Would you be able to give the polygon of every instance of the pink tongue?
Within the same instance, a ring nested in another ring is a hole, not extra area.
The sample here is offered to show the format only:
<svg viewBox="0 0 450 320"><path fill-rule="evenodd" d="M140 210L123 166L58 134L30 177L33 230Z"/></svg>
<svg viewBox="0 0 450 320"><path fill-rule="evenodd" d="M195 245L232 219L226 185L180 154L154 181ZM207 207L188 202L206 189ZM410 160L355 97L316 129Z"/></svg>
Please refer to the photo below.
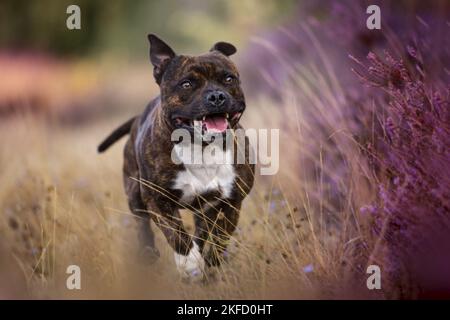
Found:
<svg viewBox="0 0 450 320"><path fill-rule="evenodd" d="M220 115L216 115L218 116L210 116L205 118L204 123L208 131L222 132L226 130L228 125L226 118Z"/></svg>

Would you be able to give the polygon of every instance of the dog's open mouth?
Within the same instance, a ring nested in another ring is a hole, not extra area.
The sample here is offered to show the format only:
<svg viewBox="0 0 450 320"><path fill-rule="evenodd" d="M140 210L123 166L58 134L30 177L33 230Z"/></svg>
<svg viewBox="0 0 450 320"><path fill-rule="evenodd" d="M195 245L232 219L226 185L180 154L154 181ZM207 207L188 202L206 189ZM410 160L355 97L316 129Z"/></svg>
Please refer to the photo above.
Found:
<svg viewBox="0 0 450 320"><path fill-rule="evenodd" d="M218 113L206 115L196 119L192 119L181 117L176 117L174 120L175 126L180 127L191 127L197 130L201 130L202 134L207 133L223 133L239 120L242 112L236 112L232 113Z"/></svg>

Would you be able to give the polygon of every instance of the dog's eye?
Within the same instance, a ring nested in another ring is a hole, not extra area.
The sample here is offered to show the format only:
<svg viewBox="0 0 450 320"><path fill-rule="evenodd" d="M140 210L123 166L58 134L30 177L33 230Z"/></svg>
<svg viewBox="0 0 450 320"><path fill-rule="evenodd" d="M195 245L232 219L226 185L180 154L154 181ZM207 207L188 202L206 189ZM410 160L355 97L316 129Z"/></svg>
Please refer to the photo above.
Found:
<svg viewBox="0 0 450 320"><path fill-rule="evenodd" d="M226 84L230 84L234 82L235 78L234 76L230 75L229 75L225 77L224 81Z"/></svg>
<svg viewBox="0 0 450 320"><path fill-rule="evenodd" d="M184 89L188 89L192 87L192 85L191 81L187 80L183 81L180 84L180 86Z"/></svg>

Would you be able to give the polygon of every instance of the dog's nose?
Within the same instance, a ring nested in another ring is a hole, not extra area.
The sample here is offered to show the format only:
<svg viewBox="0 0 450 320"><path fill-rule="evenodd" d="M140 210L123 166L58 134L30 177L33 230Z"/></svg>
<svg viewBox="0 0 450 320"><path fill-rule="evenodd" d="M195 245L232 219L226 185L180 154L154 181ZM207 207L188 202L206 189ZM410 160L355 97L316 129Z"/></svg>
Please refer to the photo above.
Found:
<svg viewBox="0 0 450 320"><path fill-rule="evenodd" d="M206 95L206 100L207 104L218 107L223 105L226 100L226 96L224 92L219 90L216 90L211 92Z"/></svg>

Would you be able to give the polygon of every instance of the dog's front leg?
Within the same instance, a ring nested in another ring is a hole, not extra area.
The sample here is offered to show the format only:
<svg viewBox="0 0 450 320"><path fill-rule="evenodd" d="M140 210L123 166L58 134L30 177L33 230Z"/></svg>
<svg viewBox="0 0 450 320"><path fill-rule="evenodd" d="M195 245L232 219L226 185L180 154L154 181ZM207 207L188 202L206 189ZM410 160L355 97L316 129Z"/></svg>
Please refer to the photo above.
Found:
<svg viewBox="0 0 450 320"><path fill-rule="evenodd" d="M183 278L200 278L203 276L204 264L204 260L200 252L198 245L186 231L178 209L167 203L161 201L158 206L152 201L148 206L148 211L152 213L152 217L157 226L161 229L171 247L173 248L174 252L175 261L178 270Z"/></svg>
<svg viewBox="0 0 450 320"><path fill-rule="evenodd" d="M232 234L236 228L238 222L241 203L240 201L232 202L221 200L221 202L215 206L211 206L200 215L195 215L196 230L196 234L199 239L200 247L204 258L208 266L219 266L223 260L223 253L225 252Z"/></svg>

